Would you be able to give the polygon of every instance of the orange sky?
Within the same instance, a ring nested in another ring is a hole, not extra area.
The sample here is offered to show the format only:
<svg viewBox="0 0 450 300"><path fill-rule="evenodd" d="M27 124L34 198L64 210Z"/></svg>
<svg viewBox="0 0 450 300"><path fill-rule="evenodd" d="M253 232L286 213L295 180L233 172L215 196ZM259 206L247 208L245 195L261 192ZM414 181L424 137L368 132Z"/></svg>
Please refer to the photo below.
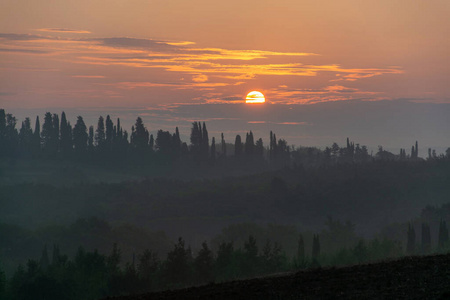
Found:
<svg viewBox="0 0 450 300"><path fill-rule="evenodd" d="M41 0L37 1L15 0L0 0L0 106L8 109L33 108L154 108L177 104L211 104L243 102L248 91L257 90L263 92L270 104L296 105L357 99L362 100L409 100L418 102L450 103L450 41L448 37L450 25L450 0L417 1L403 0L362 1L358 0L265 1L143 0Z"/></svg>

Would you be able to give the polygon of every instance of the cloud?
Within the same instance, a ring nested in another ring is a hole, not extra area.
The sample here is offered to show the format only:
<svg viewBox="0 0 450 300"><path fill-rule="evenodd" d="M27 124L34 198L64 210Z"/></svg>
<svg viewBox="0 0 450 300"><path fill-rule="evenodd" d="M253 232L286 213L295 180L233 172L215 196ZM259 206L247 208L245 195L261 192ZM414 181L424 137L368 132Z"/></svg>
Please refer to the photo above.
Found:
<svg viewBox="0 0 450 300"><path fill-rule="evenodd" d="M192 81L197 82L204 82L208 81L208 76L201 74L197 75L194 75L192 79Z"/></svg>
<svg viewBox="0 0 450 300"><path fill-rule="evenodd" d="M16 95L16 93L2 92L0 92L0 96L2 97L7 96L12 96Z"/></svg>
<svg viewBox="0 0 450 300"><path fill-rule="evenodd" d="M32 49L27 49L9 48L0 48L0 52L12 52L16 53L33 54L44 54L51 53L48 51Z"/></svg>
<svg viewBox="0 0 450 300"><path fill-rule="evenodd" d="M356 88L350 88L339 85L334 85L332 86L328 86L323 89L326 91L336 93L360 93L360 91Z"/></svg>
<svg viewBox="0 0 450 300"><path fill-rule="evenodd" d="M0 33L0 39L2 39L14 41L22 41L29 40L42 39L42 36L38 35L26 34L20 34L4 33ZM47 39L51 39L49 38L47 37Z"/></svg>
<svg viewBox="0 0 450 300"><path fill-rule="evenodd" d="M45 48L45 42L51 43L52 50L59 50L66 55L72 54L78 63L111 66L126 66L134 68L160 68L169 72L178 72L190 74L199 81L212 76L229 80L247 81L259 76L316 76L320 73L329 72L338 73L338 80L354 81L359 79L388 74L399 74L403 72L396 67L388 68L348 69L336 64L312 65L298 62L282 63L271 63L271 57L284 57L293 59L310 56L315 56L319 54L302 52L283 52L256 50L236 50L217 48L195 48L193 42L181 42L125 37L89 38L79 39L75 38L53 37L25 34L0 34L0 38L14 42L37 40L41 43L40 47ZM51 28L44 31L66 30L64 32L79 32L71 29L59 29ZM33 46L21 44L22 47ZM116 56L109 56L113 52ZM46 47L50 48L50 44Z"/></svg>
<svg viewBox="0 0 450 300"><path fill-rule="evenodd" d="M86 78L90 79L88 78L96 79L101 78L105 78L105 76L101 75L74 75L70 77L77 78Z"/></svg>
<svg viewBox="0 0 450 300"><path fill-rule="evenodd" d="M81 33L89 34L92 32L85 30L80 30L64 28L42 28L40 29L36 29L36 31L46 32L50 32L67 33L76 33L83 34Z"/></svg>
<svg viewBox="0 0 450 300"><path fill-rule="evenodd" d="M40 57L39 66L58 66L58 71L72 74L80 72L90 74L107 74L111 72L115 75L99 82L84 81L96 88L125 93L134 93L133 98L143 99L146 92L138 89L154 89L159 93L173 91L173 99L180 99L181 93L176 90L187 90L188 97L186 101L196 101L200 103L242 103L245 95L237 95L255 87L264 85L265 93L270 102L282 104L307 104L331 101L343 101L357 99L379 99L376 93L355 88L355 81L390 74L402 74L403 70L397 66L362 68L348 68L336 63L310 64L307 57L317 57L317 53L271 51L252 49L231 49L207 47L198 47L194 42L126 37L109 37L51 36L31 34L0 33L0 52L7 52L25 55L48 54ZM295 84L292 79L301 77L318 78L316 82L325 78L321 88L306 89L292 88ZM80 33L84 30L60 28L45 28L38 30L46 33L57 32ZM101 75L87 75L79 74L70 77L77 78L95 79L106 78ZM25 60L14 65L15 70L23 70L27 67ZM271 80L285 78L288 85L280 80ZM10 67L11 63L3 62L4 66ZM213 91L222 94L210 96Z"/></svg>

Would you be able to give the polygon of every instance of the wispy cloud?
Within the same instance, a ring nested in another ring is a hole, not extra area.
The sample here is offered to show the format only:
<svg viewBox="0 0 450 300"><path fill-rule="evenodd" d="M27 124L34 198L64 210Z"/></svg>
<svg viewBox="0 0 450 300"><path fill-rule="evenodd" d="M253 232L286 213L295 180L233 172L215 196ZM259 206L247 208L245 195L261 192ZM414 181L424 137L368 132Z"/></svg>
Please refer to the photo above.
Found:
<svg viewBox="0 0 450 300"><path fill-rule="evenodd" d="M64 28L39 28L41 29L36 29L36 31L47 32L67 33L74 33L85 34L89 34L92 32L85 30L80 30Z"/></svg>
<svg viewBox="0 0 450 300"><path fill-rule="evenodd" d="M142 88L166 88L172 90L193 90L200 93L191 97L203 103L236 103L244 100L241 94L238 99L226 98L236 94L237 89L229 89L270 76L274 78L317 77L327 77L321 89L308 89L290 88L285 84L279 84L274 87L268 87L267 91L270 101L287 104L314 103L325 101L340 101L364 97L373 96L374 93L345 85L354 83L355 81L388 74L400 74L404 72L400 67L372 68L347 68L339 64L317 64L306 63L306 58L319 57L317 53L297 52L287 52L246 49L241 50L206 47L198 47L192 41L168 41L157 39L147 39L128 37L97 37L97 38L32 34L22 34L0 33L0 52L7 52L33 56L47 54L44 58L49 60L45 65L58 65L67 72L75 73L70 68L79 70L81 64L83 69L89 69L91 74L122 70L102 83L90 83L112 89L131 90ZM43 28L38 31L49 33L89 33L89 31L63 28ZM130 74L130 72L152 74L152 78L135 77L131 80L119 74ZM104 75L79 75L70 76L74 78L99 79ZM209 92L222 92L222 96L208 97ZM18 69L27 67L21 63L14 65Z"/></svg>
<svg viewBox="0 0 450 300"><path fill-rule="evenodd" d="M0 52L9 52L16 53L33 54L45 54L50 53L49 51L33 49L29 49L13 48L0 48Z"/></svg>
<svg viewBox="0 0 450 300"><path fill-rule="evenodd" d="M71 77L76 78L82 78L93 79L97 79L106 78L105 76L101 75L74 75Z"/></svg>

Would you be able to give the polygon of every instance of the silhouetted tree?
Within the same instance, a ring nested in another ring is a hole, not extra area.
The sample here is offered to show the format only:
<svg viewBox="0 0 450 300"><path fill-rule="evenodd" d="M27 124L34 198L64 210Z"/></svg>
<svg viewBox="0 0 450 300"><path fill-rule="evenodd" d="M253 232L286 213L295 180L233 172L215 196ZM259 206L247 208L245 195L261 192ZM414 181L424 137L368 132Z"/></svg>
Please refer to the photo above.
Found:
<svg viewBox="0 0 450 300"><path fill-rule="evenodd" d="M74 150L76 154L77 154L79 158L87 151L87 147L88 137L87 128L81 116L77 116L77 121L73 129L73 136Z"/></svg>
<svg viewBox="0 0 450 300"><path fill-rule="evenodd" d="M201 145L201 152L202 158L203 160L207 160L209 155L209 140L208 133L205 122L203 122L203 128L201 134L202 134Z"/></svg>
<svg viewBox="0 0 450 300"><path fill-rule="evenodd" d="M168 284L174 284L177 286L181 286L187 284L190 274L190 267L188 263L189 258L189 254L187 249L185 248L185 244L184 240L180 237L177 244L174 245L174 249L168 253L164 268L165 279Z"/></svg>
<svg viewBox="0 0 450 300"><path fill-rule="evenodd" d="M233 258L234 248L232 242L227 243L223 242L219 244L219 247L217 252L217 256L215 264L215 278L220 280L231 279L234 275L232 262Z"/></svg>
<svg viewBox="0 0 450 300"><path fill-rule="evenodd" d="M11 157L13 157L17 156L17 151L19 143L19 134L16 128L17 119L11 114L6 114L6 125L5 130L4 141L6 148L6 154Z"/></svg>
<svg viewBox="0 0 450 300"><path fill-rule="evenodd" d="M272 161L274 157L273 140L273 133L274 132L270 131L270 135L269 150L269 160L271 160Z"/></svg>
<svg viewBox="0 0 450 300"><path fill-rule="evenodd" d="M60 149L60 124L59 117L57 114L53 114L52 119L53 126L52 135L52 140L54 144L55 152L56 153L58 153Z"/></svg>
<svg viewBox="0 0 450 300"><path fill-rule="evenodd" d="M178 127L176 127L175 132L172 139L173 147L173 151L176 156L179 156L181 152L181 144L182 144L180 136Z"/></svg>
<svg viewBox="0 0 450 300"><path fill-rule="evenodd" d="M256 141L255 150L255 155L259 157L263 157L264 151L263 141L262 138L260 138Z"/></svg>
<svg viewBox="0 0 450 300"><path fill-rule="evenodd" d="M36 117L35 125L35 129L33 135L34 135L33 140L33 152L36 154L34 155L38 155L40 154L41 146L41 140L40 129L40 125L39 116Z"/></svg>
<svg viewBox="0 0 450 300"><path fill-rule="evenodd" d="M6 114L4 109L0 109L0 156L5 154L6 144L5 145L6 139Z"/></svg>
<svg viewBox="0 0 450 300"><path fill-rule="evenodd" d="M105 129L104 120L102 116L100 116L97 123L97 128L95 134L95 144L99 152L102 153L105 151L105 138L106 140Z"/></svg>
<svg viewBox="0 0 450 300"><path fill-rule="evenodd" d="M42 130L41 134L42 140L42 148L44 152L47 156L54 157L55 153L56 153L55 144L53 138L54 134L53 133L54 128L53 130L52 114L49 112L47 112L44 117L44 123L42 126Z"/></svg>
<svg viewBox="0 0 450 300"><path fill-rule="evenodd" d="M240 135L236 135L235 142L235 156L237 157L242 155L243 149L243 144L242 144Z"/></svg>
<svg viewBox="0 0 450 300"><path fill-rule="evenodd" d="M109 115L107 115L105 122L105 143L106 151L110 152L112 150L112 146L114 137L114 126L112 121ZM148 141L148 137L147 138L147 143ZM137 124L136 122L136 126L137 128ZM148 136L148 132L147 135Z"/></svg>
<svg viewBox="0 0 450 300"><path fill-rule="evenodd" d="M142 119L139 116L136 121L135 125L132 129L131 143L133 148L140 154L144 154L146 149L147 149L149 142L149 133L147 130L144 126Z"/></svg>
<svg viewBox="0 0 450 300"><path fill-rule="evenodd" d="M252 131L249 131L251 132L246 134L245 149L245 154L248 155L252 155L254 154L254 150L255 146L254 143L254 139Z"/></svg>
<svg viewBox="0 0 450 300"><path fill-rule="evenodd" d="M244 258L242 268L243 273L247 276L252 276L256 274L257 273L258 263L258 248L256 242L256 240L251 234L248 239L244 244Z"/></svg>
<svg viewBox="0 0 450 300"><path fill-rule="evenodd" d="M305 247L304 243L303 236L300 234L298 242L297 253L297 259L298 263L302 265L304 263L305 259Z"/></svg>
<svg viewBox="0 0 450 300"><path fill-rule="evenodd" d="M431 237L430 228L428 224L424 223L422 223L422 241L421 239L422 253L424 253L425 254L430 252L431 248Z"/></svg>
<svg viewBox="0 0 450 300"><path fill-rule="evenodd" d="M31 155L33 148L33 131L32 133L30 118L27 117L22 123L21 130L20 128L19 135L19 147L23 155L27 156Z"/></svg>
<svg viewBox="0 0 450 300"><path fill-rule="evenodd" d="M143 281L147 291L151 290L155 288L156 282L156 277L160 267L161 262L160 262L156 253L147 249L143 253L139 258L139 262L138 263L137 270L141 280Z"/></svg>
<svg viewBox="0 0 450 300"><path fill-rule="evenodd" d="M154 138L152 133L150 136L149 143L149 147L152 152L154 149Z"/></svg>
<svg viewBox="0 0 450 300"><path fill-rule="evenodd" d="M415 144L415 157L417 160L418 156L418 141L416 141Z"/></svg>
<svg viewBox="0 0 450 300"><path fill-rule="evenodd" d="M41 258L39 262L39 267L43 270L47 270L50 264L47 248L45 245L42 253Z"/></svg>
<svg viewBox="0 0 450 300"><path fill-rule="evenodd" d="M411 255L415 253L415 241L416 237L414 228L412 224L408 224L407 241L407 253Z"/></svg>
<svg viewBox="0 0 450 300"><path fill-rule="evenodd" d="M442 221L441 219L439 227L438 242L438 247L441 249L445 247L448 243L449 239L449 233L447 228L446 223L443 219Z"/></svg>
<svg viewBox="0 0 450 300"><path fill-rule="evenodd" d="M158 130L157 134L156 143L156 148L160 153L165 154L173 154L174 152L172 140L172 136L169 131Z"/></svg>
<svg viewBox="0 0 450 300"><path fill-rule="evenodd" d="M52 258L51 265L54 266L60 264L62 262L62 258L58 244L53 246Z"/></svg>
<svg viewBox="0 0 450 300"><path fill-rule="evenodd" d="M211 149L211 160L214 162L216 159L216 152L215 137L212 138Z"/></svg>
<svg viewBox="0 0 450 300"><path fill-rule="evenodd" d="M61 115L60 136L60 147L62 154L65 158L69 157L72 151L73 146L72 145L72 129L69 122L67 121L65 112L63 111Z"/></svg>
<svg viewBox="0 0 450 300"><path fill-rule="evenodd" d="M340 148L339 148L338 144L334 142L332 145L331 150L332 157L333 157L336 162L339 152Z"/></svg>
<svg viewBox="0 0 450 300"><path fill-rule="evenodd" d="M221 148L222 154L225 158L226 156L226 144L224 139L224 135L225 134L221 133Z"/></svg>
<svg viewBox="0 0 450 300"><path fill-rule="evenodd" d="M316 261L320 253L320 248L319 235L314 235L313 237L312 254L312 258Z"/></svg>
<svg viewBox="0 0 450 300"><path fill-rule="evenodd" d="M358 263L363 263L367 261L369 257L368 250L364 240L362 239L360 239L357 244L354 248L353 250L353 254L355 257Z"/></svg>
<svg viewBox="0 0 450 300"><path fill-rule="evenodd" d="M214 261L212 251L208 247L206 242L202 242L202 247L194 261L194 269L196 277L198 283L208 283L214 280L213 265Z"/></svg>
<svg viewBox="0 0 450 300"><path fill-rule="evenodd" d="M88 140L88 151L89 153L93 153L94 151L94 127L92 126L89 127Z"/></svg>
<svg viewBox="0 0 450 300"><path fill-rule="evenodd" d="M191 144L190 147L191 152L195 161L199 161L201 157L201 153L202 137L201 128L199 128L199 123L193 121L192 125L190 139Z"/></svg>

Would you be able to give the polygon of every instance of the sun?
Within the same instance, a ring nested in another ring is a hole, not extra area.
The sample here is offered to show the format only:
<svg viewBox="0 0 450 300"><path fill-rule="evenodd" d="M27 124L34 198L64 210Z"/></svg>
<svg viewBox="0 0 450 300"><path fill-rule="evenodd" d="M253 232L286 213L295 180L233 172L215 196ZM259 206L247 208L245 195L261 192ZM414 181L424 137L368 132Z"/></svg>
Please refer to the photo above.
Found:
<svg viewBox="0 0 450 300"><path fill-rule="evenodd" d="M265 98L263 94L261 92L257 91L251 91L251 92L247 94L246 98L245 103L249 104L260 103L265 103Z"/></svg>

